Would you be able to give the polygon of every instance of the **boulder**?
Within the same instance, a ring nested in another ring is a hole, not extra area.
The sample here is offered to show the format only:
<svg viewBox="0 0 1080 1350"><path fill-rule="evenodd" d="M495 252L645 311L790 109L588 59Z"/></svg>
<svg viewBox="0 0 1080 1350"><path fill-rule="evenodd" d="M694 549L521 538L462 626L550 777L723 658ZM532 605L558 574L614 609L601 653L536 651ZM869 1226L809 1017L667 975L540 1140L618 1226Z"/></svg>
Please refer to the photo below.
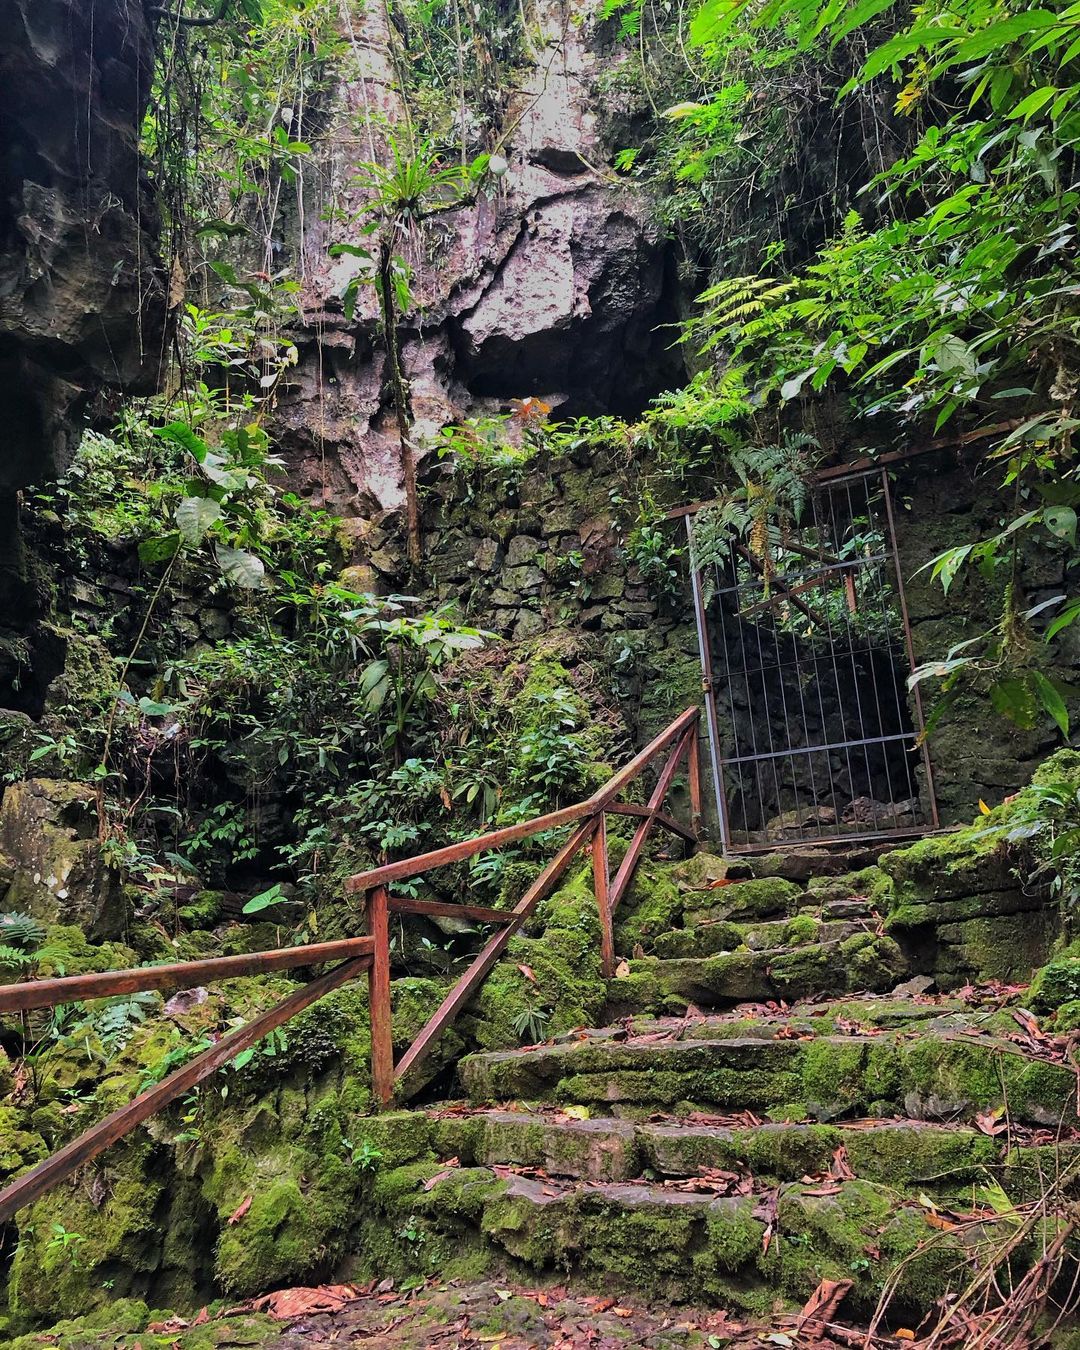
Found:
<svg viewBox="0 0 1080 1350"><path fill-rule="evenodd" d="M105 862L98 840L94 790L86 784L41 778L25 780L7 787L0 809L0 850L12 875L4 903L7 909L28 912L43 923L75 923L96 939L114 936L121 930L123 913L119 877Z"/></svg>

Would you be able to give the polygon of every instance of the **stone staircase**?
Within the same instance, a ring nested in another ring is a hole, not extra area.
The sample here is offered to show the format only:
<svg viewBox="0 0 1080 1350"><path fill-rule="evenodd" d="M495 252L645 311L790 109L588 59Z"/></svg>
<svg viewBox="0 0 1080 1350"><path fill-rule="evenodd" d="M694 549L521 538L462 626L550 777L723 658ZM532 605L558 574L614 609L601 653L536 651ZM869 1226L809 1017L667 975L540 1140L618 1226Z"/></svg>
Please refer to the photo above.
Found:
<svg viewBox="0 0 1080 1350"><path fill-rule="evenodd" d="M381 1229L366 1234L380 1262L464 1271L571 1272L601 1290L627 1290L646 1298L715 1301L759 1315L807 1299L823 1278L852 1282L844 1311L865 1318L888 1286L893 1323L914 1325L956 1280L1003 1211L1039 1196L1048 1180L1079 1161L1075 1070L1053 1038L1042 1036L1012 988L992 985L933 994L934 978L919 969L925 932L916 948L889 934L871 890L881 882L876 870L801 878L735 875L716 858L683 865L677 904L663 885L622 919L618 950L633 950L609 985L605 1025L572 1030L542 1045L468 1055L458 1065L459 1099L373 1118L364 1136L383 1159L371 1187Z"/></svg>

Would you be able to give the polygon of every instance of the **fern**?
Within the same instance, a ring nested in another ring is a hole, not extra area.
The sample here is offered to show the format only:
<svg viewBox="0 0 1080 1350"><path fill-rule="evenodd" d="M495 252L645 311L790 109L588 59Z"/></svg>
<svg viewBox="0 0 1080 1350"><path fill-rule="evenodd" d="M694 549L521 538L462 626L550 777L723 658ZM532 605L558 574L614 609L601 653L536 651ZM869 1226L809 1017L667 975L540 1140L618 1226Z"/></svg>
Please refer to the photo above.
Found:
<svg viewBox="0 0 1080 1350"><path fill-rule="evenodd" d="M32 916L19 912L0 913L0 944L8 944L26 951L38 947L45 937L45 930Z"/></svg>
<svg viewBox="0 0 1080 1350"><path fill-rule="evenodd" d="M31 954L18 948L4 944L0 944L0 968L23 971L31 967L34 963L34 959Z"/></svg>

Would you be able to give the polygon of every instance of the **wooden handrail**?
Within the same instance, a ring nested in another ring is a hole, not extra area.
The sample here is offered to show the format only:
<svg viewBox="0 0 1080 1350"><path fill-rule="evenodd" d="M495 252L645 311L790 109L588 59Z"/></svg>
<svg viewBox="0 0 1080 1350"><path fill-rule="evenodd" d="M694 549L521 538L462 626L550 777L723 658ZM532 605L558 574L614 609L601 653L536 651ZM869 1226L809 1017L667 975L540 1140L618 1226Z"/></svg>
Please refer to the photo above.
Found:
<svg viewBox="0 0 1080 1350"><path fill-rule="evenodd" d="M300 988L241 1027L221 1038L216 1044L117 1110L0 1191L0 1224L13 1214L88 1162L144 1120L224 1066L242 1052L326 994L362 973L371 965L371 956L362 956L347 961Z"/></svg>
<svg viewBox="0 0 1080 1350"><path fill-rule="evenodd" d="M471 998L509 942L558 883L575 857L587 846L592 847L594 886L601 922L601 960L605 976L613 973L612 911L628 887L650 830L658 824L692 842L696 838L701 811L696 707L682 713L590 798L567 808L351 877L346 889L365 893L368 935L273 950L100 973L27 981L0 988L0 1012L17 1012L150 990L183 989L218 980L339 960L335 966L229 1034L0 1191L0 1224L137 1126L323 996L364 972L368 972L373 1090L378 1101L389 1102L396 1082L425 1059L438 1037ZM389 928L390 913L460 918L498 926L396 1066L392 1045ZM565 825L577 826L511 910L389 896L387 885ZM639 822L615 879L609 882L605 812L633 815ZM682 760L688 760L693 828L689 830L663 811L664 802ZM666 749L673 746L646 806L618 803L614 799Z"/></svg>
<svg viewBox="0 0 1080 1350"><path fill-rule="evenodd" d="M402 859L349 878L345 889L352 893L367 891L377 886L412 877L474 856L482 852L498 849L545 831L572 824L601 811L641 773L660 751L684 734L698 720L698 708L688 708L591 797L586 800L525 822L500 828L411 858Z"/></svg>
<svg viewBox="0 0 1080 1350"><path fill-rule="evenodd" d="M69 1002L91 1000L144 991L186 989L216 980L341 960L372 953L375 939L366 936L215 958L197 959L178 963L67 977L32 980L0 988L0 1013L38 1009Z"/></svg>
<svg viewBox="0 0 1080 1350"><path fill-rule="evenodd" d="M526 822L497 829L415 857L394 862L350 878L345 885L350 893L366 892L370 933L377 937L374 958L369 975L373 1092L383 1104L392 1099L396 1085L428 1056L437 1039L469 1001L514 934L520 930L542 899L554 888L575 856L588 845L592 847L594 889L601 925L601 967L606 978L615 972L612 913L628 888L653 825L661 824L692 844L697 841L701 815L700 764L697 743L698 708L688 708L587 800ZM386 916L390 912L459 917L499 925L396 1065L392 1056L390 966ZM385 898L388 883L417 876L565 825L578 826L511 911L433 901ZM632 840L614 879L609 879L605 812L638 818ZM678 768L685 758L689 767L692 828L684 827L662 809ZM658 756L673 745L646 807L614 800Z"/></svg>

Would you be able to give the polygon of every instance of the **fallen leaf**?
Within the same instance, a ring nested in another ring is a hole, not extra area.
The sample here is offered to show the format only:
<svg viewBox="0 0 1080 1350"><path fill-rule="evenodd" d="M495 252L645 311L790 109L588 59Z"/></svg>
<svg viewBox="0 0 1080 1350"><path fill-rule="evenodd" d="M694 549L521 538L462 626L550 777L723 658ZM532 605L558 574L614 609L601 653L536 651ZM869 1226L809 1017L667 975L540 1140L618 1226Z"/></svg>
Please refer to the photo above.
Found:
<svg viewBox="0 0 1080 1350"><path fill-rule="evenodd" d="M252 1205L253 1195L247 1195L229 1217L227 1221L228 1225L236 1225L246 1215Z"/></svg>
<svg viewBox="0 0 1080 1350"><path fill-rule="evenodd" d="M427 1192L431 1190L442 1181L449 1177L454 1169L459 1167L460 1163L457 1156L447 1160L442 1170L426 1180L423 1185L423 1190Z"/></svg>
<svg viewBox="0 0 1080 1350"><path fill-rule="evenodd" d="M853 1280L832 1280L825 1277L803 1307L796 1326L801 1330L811 1324L822 1324L833 1319L842 1301L853 1286Z"/></svg>
<svg viewBox="0 0 1080 1350"><path fill-rule="evenodd" d="M627 978L631 973L631 969L628 961L623 960L618 963L615 972L615 978L622 979Z"/></svg>
<svg viewBox="0 0 1080 1350"><path fill-rule="evenodd" d="M896 1339L913 1341L917 1338L913 1330L906 1328L899 1328L893 1333Z"/></svg>
<svg viewBox="0 0 1080 1350"><path fill-rule="evenodd" d="M1002 1118L1004 1114L1004 1107L1001 1106L975 1114L974 1123L980 1131L989 1136L996 1136L1008 1130L1008 1122Z"/></svg>
<svg viewBox="0 0 1080 1350"><path fill-rule="evenodd" d="M356 1285L345 1284L313 1287L301 1287L276 1291L254 1300L250 1306L254 1311L263 1312L280 1320L289 1320L318 1313L334 1312L360 1297L360 1292Z"/></svg>
<svg viewBox="0 0 1080 1350"><path fill-rule="evenodd" d="M532 968L526 964L518 964L517 969L524 975L526 979L535 984L539 984L537 978Z"/></svg>

